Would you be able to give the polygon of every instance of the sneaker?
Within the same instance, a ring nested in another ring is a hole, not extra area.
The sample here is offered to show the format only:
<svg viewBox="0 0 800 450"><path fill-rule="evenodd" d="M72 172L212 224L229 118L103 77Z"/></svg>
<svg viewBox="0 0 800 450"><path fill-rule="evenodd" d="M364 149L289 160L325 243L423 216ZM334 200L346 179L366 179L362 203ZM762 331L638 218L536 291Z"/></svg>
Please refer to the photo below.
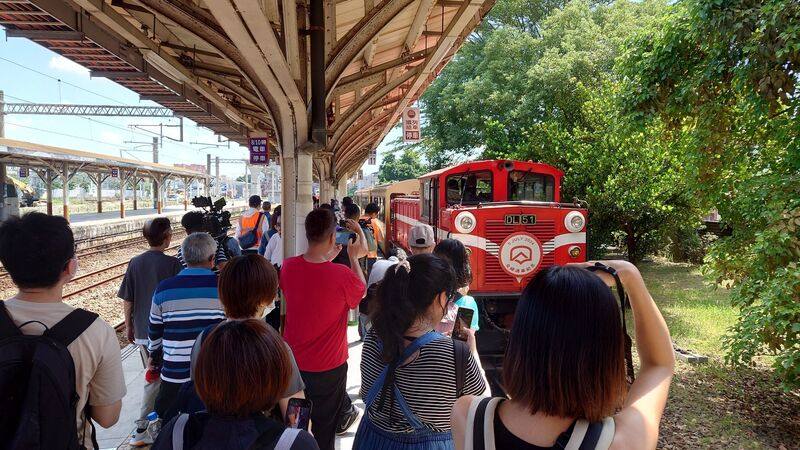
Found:
<svg viewBox="0 0 800 450"><path fill-rule="evenodd" d="M351 411L344 415L341 419L336 429L336 434L339 435L345 434L353 425L357 420L360 415L361 410L355 406L352 406Z"/></svg>
<svg viewBox="0 0 800 450"><path fill-rule="evenodd" d="M134 433L129 442L129 445L135 447L139 447L148 445L152 445L154 441L150 434L148 429L149 421L146 419L141 419L136 421L136 429Z"/></svg>

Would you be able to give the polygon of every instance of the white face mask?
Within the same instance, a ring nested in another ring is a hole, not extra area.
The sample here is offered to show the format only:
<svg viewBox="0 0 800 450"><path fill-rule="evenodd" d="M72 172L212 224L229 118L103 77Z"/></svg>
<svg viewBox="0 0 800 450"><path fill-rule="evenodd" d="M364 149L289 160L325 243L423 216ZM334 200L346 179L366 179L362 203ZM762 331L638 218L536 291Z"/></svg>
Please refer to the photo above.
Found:
<svg viewBox="0 0 800 450"><path fill-rule="evenodd" d="M265 309L261 317L262 319L266 317L269 314L276 309L275 302L274 300L273 302L268 305Z"/></svg>

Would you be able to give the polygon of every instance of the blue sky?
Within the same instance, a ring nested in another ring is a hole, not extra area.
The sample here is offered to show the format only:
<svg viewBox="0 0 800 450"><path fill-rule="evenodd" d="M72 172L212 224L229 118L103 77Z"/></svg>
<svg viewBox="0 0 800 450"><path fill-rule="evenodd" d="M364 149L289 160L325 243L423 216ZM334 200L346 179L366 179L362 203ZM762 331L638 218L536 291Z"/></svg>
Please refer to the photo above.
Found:
<svg viewBox="0 0 800 450"><path fill-rule="evenodd" d="M79 104L131 105L158 105L149 101L140 101L137 94L107 79L90 77L87 69L27 39L9 38L0 40L0 90L4 90L6 102L68 103ZM7 138L119 156L121 150L124 157L152 161L151 145L134 143L130 141L149 142L158 132L158 124L177 125L179 119L159 118L44 116L31 115L6 115L5 134ZM218 144L216 135L184 118L184 142L175 142L165 139L159 153L160 162L171 164L180 162L206 165L206 154L228 158L244 158L248 156L247 149L234 143L228 147L210 147L192 142ZM378 150L378 164L383 153L390 148L386 144L400 135L396 129L389 133ZM221 172L237 177L244 170L242 165L221 165ZM164 128L165 136L178 137L178 128ZM365 174L376 171L378 166L363 166Z"/></svg>

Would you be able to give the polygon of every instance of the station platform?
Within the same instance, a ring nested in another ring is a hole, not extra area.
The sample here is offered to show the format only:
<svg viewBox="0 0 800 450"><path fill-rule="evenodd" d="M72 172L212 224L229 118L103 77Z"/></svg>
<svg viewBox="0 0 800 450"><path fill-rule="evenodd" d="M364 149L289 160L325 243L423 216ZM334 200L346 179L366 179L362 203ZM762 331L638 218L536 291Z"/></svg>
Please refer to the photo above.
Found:
<svg viewBox="0 0 800 450"><path fill-rule="evenodd" d="M140 230L146 221L155 217L168 217L173 223L179 220L186 212L183 206L170 206L162 209L162 213L158 214L156 210L151 208L128 210L124 219L119 217L119 211L113 211L98 213L75 214L70 216L71 227L76 240L99 238L105 236L129 231ZM246 201L240 200L227 204L225 209L235 215L247 209ZM189 210L196 209L190 205Z"/></svg>
<svg viewBox="0 0 800 450"><path fill-rule="evenodd" d="M128 442L135 427L135 420L138 419L144 386L144 375L145 371L139 351L131 345L121 350L123 369L127 389L127 393L123 400L120 418L116 425L106 430L95 423L99 447L103 450L119 449L118 450L146 449L150 447L129 447ZM349 352L348 365L347 391L354 404L363 412L364 404L358 394L361 380L360 365L362 344L359 340L357 327L351 325L348 329ZM346 434L336 437L336 450L348 450L352 447L358 423L357 421Z"/></svg>

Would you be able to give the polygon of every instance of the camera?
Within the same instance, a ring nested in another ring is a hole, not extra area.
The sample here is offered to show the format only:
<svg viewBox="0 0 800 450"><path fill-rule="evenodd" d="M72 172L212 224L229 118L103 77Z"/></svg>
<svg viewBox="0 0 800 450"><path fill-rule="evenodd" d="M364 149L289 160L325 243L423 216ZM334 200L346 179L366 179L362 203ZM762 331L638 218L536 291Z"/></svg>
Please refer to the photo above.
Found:
<svg viewBox="0 0 800 450"><path fill-rule="evenodd" d="M220 198L213 203L211 197L197 196L192 199L192 205L203 210L204 214L203 228L216 239L227 236L227 231L232 227L230 220L231 215L229 211L223 211L227 201L223 198Z"/></svg>
<svg viewBox="0 0 800 450"><path fill-rule="evenodd" d="M359 219L358 222L359 226L363 228L367 228L365 227L371 226L371 219Z"/></svg>

